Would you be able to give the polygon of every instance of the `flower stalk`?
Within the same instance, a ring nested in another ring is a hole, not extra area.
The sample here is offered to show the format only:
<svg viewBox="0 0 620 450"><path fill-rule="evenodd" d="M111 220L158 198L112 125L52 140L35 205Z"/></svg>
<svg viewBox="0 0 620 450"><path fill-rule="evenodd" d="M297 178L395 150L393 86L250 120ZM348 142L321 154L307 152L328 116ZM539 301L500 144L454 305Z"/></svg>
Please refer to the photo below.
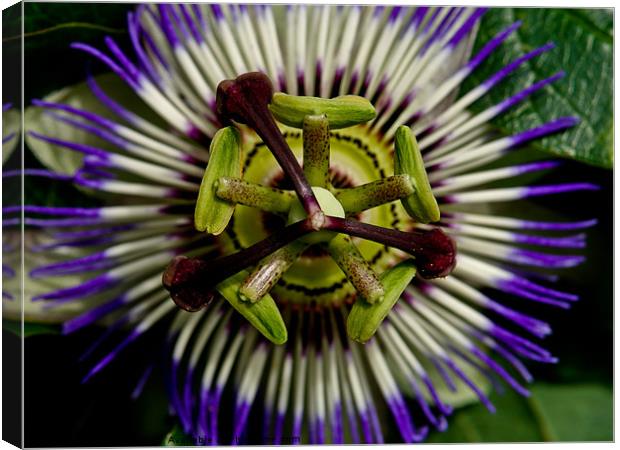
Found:
<svg viewBox="0 0 620 450"><path fill-rule="evenodd" d="M397 200L403 199L413 194L415 190L408 174L401 174L378 180L348 189L340 189L336 190L335 195L337 199L342 205L347 214L354 214L387 203Z"/></svg>

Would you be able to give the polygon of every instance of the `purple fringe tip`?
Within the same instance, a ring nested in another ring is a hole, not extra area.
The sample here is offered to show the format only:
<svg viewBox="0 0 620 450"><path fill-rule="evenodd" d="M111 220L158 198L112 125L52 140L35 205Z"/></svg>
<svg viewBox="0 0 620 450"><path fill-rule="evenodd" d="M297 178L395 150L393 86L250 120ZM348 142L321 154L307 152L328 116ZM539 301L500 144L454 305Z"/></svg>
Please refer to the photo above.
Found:
<svg viewBox="0 0 620 450"><path fill-rule="evenodd" d="M570 116L566 117L563 117L547 123L540 126L515 135L511 137L511 147L519 146L520 145L531 140L558 132L577 125L580 121L579 117Z"/></svg>
<svg viewBox="0 0 620 450"><path fill-rule="evenodd" d="M111 362L122 350L139 336L138 332L133 331L113 350L109 353L94 366L87 374L82 380L82 383L86 383L95 375L99 372Z"/></svg>

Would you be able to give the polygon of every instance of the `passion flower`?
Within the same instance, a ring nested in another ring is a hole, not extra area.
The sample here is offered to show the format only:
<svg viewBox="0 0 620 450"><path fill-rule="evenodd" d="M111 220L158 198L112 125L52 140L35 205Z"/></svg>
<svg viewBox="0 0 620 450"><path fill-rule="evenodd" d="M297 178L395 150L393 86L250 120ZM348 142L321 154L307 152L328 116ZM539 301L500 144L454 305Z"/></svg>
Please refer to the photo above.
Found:
<svg viewBox="0 0 620 450"><path fill-rule="evenodd" d="M422 441L431 425L443 431L452 408L441 389L469 390L493 411L477 373L493 372L524 396L528 393L512 370L527 382L532 379L519 357L549 364L556 358L515 329L541 339L551 332L548 324L496 301L497 290L525 300L566 308L578 298L536 278L536 268L562 268L579 264L584 258L540 249L584 247L584 235L555 236L593 225L593 220L554 224L531 218L497 216L492 203L596 188L586 183L520 187L518 175L555 168L555 161L510 165L500 158L528 142L577 124L576 117L563 117L511 136L496 137L486 125L488 121L561 77L560 73L539 81L481 114L466 109L520 66L553 47L552 43L530 51L454 102L451 94L520 24L507 27L470 58L466 50L484 8L364 7L233 5L142 5L127 17L135 58L128 57L111 38L106 39L107 52L79 43L72 45L105 63L160 117L156 124L121 105L91 77L88 82L94 95L116 116L115 120L74 105L45 100L35 102L59 121L103 139L114 151L57 136L31 132L26 137L84 154L80 169L68 177L75 184L120 201L100 208L25 207L26 223L46 229L54 239L44 250L93 249L38 268L31 275L94 274L83 282L37 296L52 306L99 296L99 305L64 323L65 334L113 316L109 330L129 329L128 337L93 364L85 379L99 373L124 348L164 320L171 319L165 349L170 355L168 386L171 405L185 431L201 442L288 442L383 442L388 422L378 420L381 407L388 410L404 442ZM502 178L516 187L484 188L486 184ZM249 425L259 423L263 433L247 433ZM223 399L232 405L232 413L221 408ZM275 14L282 14L283 26L277 28Z"/></svg>

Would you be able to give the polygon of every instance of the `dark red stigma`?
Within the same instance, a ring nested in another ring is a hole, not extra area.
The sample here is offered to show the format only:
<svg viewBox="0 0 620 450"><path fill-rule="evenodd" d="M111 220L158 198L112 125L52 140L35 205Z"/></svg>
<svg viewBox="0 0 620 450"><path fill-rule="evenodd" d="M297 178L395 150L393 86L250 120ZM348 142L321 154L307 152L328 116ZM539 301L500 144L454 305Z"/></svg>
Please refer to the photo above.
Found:
<svg viewBox="0 0 620 450"><path fill-rule="evenodd" d="M450 274L456 265L456 258L457 250L455 242L440 229L436 228L416 235L415 253L414 253L419 274L426 279L445 277Z"/></svg>
<svg viewBox="0 0 620 450"><path fill-rule="evenodd" d="M212 301L215 296L215 290L209 288L208 283L204 283L206 277L202 277L203 283L198 284L198 277L204 270L205 262L200 260L183 256L176 256L169 264L163 274L162 279L162 284L170 293L172 300L181 308L190 312L195 312L207 306Z"/></svg>

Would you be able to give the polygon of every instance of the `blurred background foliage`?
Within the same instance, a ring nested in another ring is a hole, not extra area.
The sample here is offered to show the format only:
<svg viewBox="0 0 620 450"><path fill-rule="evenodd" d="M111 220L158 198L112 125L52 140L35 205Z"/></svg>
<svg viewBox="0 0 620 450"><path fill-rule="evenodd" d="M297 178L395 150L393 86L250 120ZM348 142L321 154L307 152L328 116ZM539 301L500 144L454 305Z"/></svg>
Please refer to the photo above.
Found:
<svg viewBox="0 0 620 450"><path fill-rule="evenodd" d="M599 167L611 167L613 154L612 71L613 20L610 10L516 9L492 9L482 20L476 47L480 47L495 32L516 19L524 20L521 29L467 80L464 89L473 86L519 54L552 40L559 46L517 72L474 106L479 111L515 92L533 79L541 79L563 69L567 71L567 77L494 122L502 132L515 132L563 115L578 114L583 123L573 131L539 141L529 154L537 158L545 156L540 150L588 162L583 164L567 159L562 170L539 177L540 184L571 181L593 181L601 186L600 192L536 199L534 203L511 203L503 213L519 215L518 209L545 219L572 220L596 217L600 223L588 232L587 263L565 272L561 280L562 289L578 293L582 298L570 312L527 304L522 308L552 323L554 333L544 343L561 361L556 365L528 364L536 379L530 398L523 398L509 391L491 396L499 410L494 416L477 404L455 411L447 432L430 434L430 442L612 441L613 308L612 299L612 172ZM159 330L129 350L103 376L84 386L79 381L87 369L77 361L86 344L99 336L99 330L88 329L69 337L45 333L51 329L37 329L25 342L25 425L27 446L100 446L159 445L175 423L169 414L161 374L156 370L139 400L129 398L144 361L159 353L163 330ZM69 48L69 44L77 40L101 47L106 34L114 37L124 48L129 48L129 39L125 30L126 14L134 5L107 3L25 3L25 104L58 89L84 80L88 68L94 75L106 70L82 53ZM71 187L34 179L26 186L26 204L92 205L94 201ZM3 41L6 57L20 50L10 43L19 37L19 11L3 11ZM19 104L18 89L12 93L5 88L5 100ZM25 166L38 167L39 163L27 150ZM4 329L5 339L17 339ZM514 306L514 298L505 301Z"/></svg>

